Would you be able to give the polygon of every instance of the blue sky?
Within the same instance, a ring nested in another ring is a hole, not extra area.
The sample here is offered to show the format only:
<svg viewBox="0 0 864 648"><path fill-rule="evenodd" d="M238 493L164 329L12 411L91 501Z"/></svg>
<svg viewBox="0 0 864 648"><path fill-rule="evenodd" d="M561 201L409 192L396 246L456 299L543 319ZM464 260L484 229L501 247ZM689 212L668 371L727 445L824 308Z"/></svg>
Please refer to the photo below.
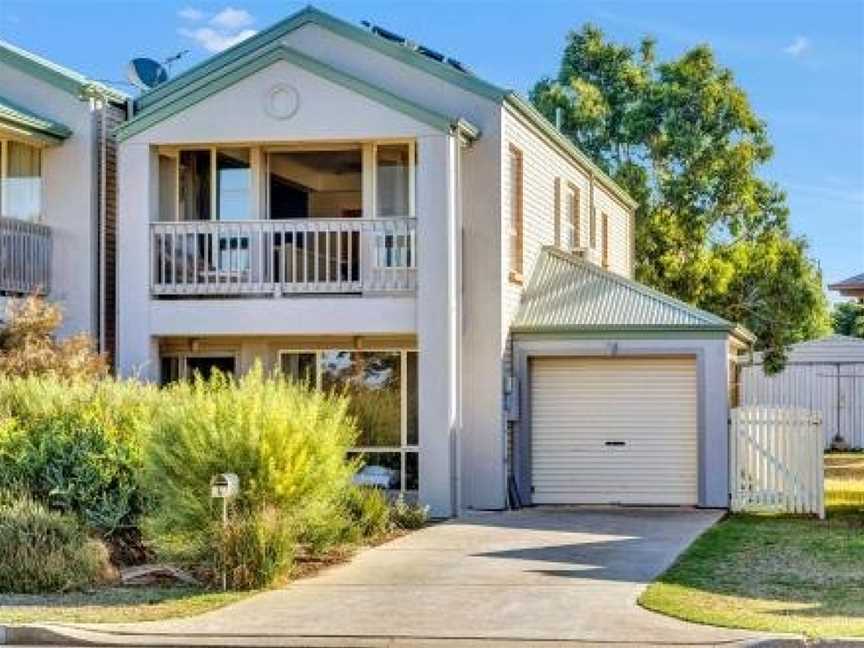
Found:
<svg viewBox="0 0 864 648"><path fill-rule="evenodd" d="M590 20L616 40L635 44L645 33L657 37L661 57L674 56L703 41L713 46L721 62L732 69L761 116L767 121L777 154L762 174L778 182L788 193L794 231L807 237L828 283L864 271L864 4L861 0L726 2L701 0L656 2L647 0L557 2L451 1L431 2L318 1L315 5L350 21L371 20L468 63L480 76L524 92L541 76L556 74L566 32ZM245 1L213 2L158 0L0 0L0 37L93 77L110 81L123 80L125 61L140 55L163 59L183 49L191 50L174 69L175 73L209 55L209 51L264 27L304 6L304 2Z"/></svg>

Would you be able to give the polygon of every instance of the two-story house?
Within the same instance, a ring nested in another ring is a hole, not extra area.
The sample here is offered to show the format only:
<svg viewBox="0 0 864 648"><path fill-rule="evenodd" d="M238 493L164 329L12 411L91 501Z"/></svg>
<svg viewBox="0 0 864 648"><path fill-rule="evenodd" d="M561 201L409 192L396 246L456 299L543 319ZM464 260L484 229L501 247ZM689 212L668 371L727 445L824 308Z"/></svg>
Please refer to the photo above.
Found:
<svg viewBox="0 0 864 648"><path fill-rule="evenodd" d="M64 317L63 334L86 332L98 342L100 349L114 355L115 305L114 264L116 209L115 129L125 117L126 95L4 41L0 41L0 302L0 317L5 313L5 300L38 292L63 305Z"/></svg>
<svg viewBox="0 0 864 648"><path fill-rule="evenodd" d="M438 516L454 515L462 508L497 509L509 503L628 503L727 506L729 360L751 337L730 323L634 283L634 201L520 96L477 77L459 62L375 26L356 26L309 7L137 98L131 119L119 129L119 370L163 383L213 369L240 373L257 361L325 388L348 388L361 432L355 451L390 472L392 488L416 493Z"/></svg>

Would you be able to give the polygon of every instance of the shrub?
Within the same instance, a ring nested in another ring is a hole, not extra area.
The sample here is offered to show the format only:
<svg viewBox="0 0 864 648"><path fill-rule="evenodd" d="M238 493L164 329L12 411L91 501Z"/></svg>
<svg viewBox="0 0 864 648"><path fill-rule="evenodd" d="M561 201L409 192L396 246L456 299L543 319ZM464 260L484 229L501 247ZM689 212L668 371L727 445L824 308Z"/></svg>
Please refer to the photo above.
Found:
<svg viewBox="0 0 864 648"><path fill-rule="evenodd" d="M62 312L58 306L36 296L31 296L24 299L11 300L8 307L8 321L0 333L0 374L20 376L42 375L49 374L63 378L98 378L108 375L107 357L95 351L95 343L85 334L70 336L58 341L56 333L62 323Z"/></svg>
<svg viewBox="0 0 864 648"><path fill-rule="evenodd" d="M230 520L225 528L219 521L213 535L220 537L221 549L224 553L220 557L220 568L226 568L228 581L235 589L252 589L262 587L272 583L287 574L293 563L296 541L296 529L287 516L273 506L266 506L258 510L241 513Z"/></svg>
<svg viewBox="0 0 864 648"><path fill-rule="evenodd" d="M145 505L145 499L141 489L142 443L150 424L156 390L139 384L114 381L59 380L49 376L32 378L0 377L0 487L21 487L37 501L47 502L49 498L65 505L67 510L80 516L87 526L110 536L120 528L135 524Z"/></svg>
<svg viewBox="0 0 864 648"><path fill-rule="evenodd" d="M0 507L0 591L23 593L46 593L78 589L110 579L113 575L106 547L99 541L88 537L78 519L72 515L49 512L42 504L24 496L6 496Z"/></svg>
<svg viewBox="0 0 864 648"><path fill-rule="evenodd" d="M374 537L383 535L391 531L391 507L385 494L381 490L365 487L355 487L350 490L346 501L349 513L359 537Z"/></svg>
<svg viewBox="0 0 864 648"><path fill-rule="evenodd" d="M409 530L418 529L424 526L428 518L428 507L407 503L401 495L392 506L390 511L390 515L393 525L397 528L405 530Z"/></svg>
<svg viewBox="0 0 864 648"><path fill-rule="evenodd" d="M266 377L259 366L235 382L217 373L211 379L173 385L166 390L146 455L146 478L155 496L155 509L145 518L144 532L164 558L219 570L221 555L225 555L234 588L267 585L290 567L293 541L309 543L316 552L351 535L351 523L346 504L356 466L345 458L357 432L348 413L345 399L316 392L301 383L291 383L278 376ZM210 477L223 472L235 472L240 478L241 494L230 502L231 528L227 534L221 533L221 505L210 498Z"/></svg>

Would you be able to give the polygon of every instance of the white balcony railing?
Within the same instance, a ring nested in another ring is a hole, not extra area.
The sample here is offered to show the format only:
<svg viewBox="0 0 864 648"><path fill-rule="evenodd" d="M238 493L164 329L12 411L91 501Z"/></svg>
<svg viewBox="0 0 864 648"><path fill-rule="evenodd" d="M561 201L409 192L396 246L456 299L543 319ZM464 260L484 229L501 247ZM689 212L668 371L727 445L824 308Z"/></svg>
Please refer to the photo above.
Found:
<svg viewBox="0 0 864 648"><path fill-rule="evenodd" d="M151 293L156 296L192 296L269 295L329 293L400 292L413 291L416 286L416 219L383 219L375 220L342 218L250 221L197 221L152 223L151 228Z"/></svg>
<svg viewBox="0 0 864 648"><path fill-rule="evenodd" d="M7 294L47 293L50 288L51 270L51 251L52 241L50 228L44 225L6 217L0 217L0 292Z"/></svg>

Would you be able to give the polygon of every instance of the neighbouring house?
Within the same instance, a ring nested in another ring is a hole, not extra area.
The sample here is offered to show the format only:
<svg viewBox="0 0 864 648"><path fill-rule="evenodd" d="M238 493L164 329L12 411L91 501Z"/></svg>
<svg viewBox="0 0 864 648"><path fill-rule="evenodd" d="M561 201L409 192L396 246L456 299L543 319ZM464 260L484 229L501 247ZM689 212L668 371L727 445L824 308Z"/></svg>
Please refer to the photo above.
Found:
<svg viewBox="0 0 864 648"><path fill-rule="evenodd" d="M440 517L466 509L501 509L510 502L675 504L726 507L729 501L727 421L736 357L753 342L748 331L634 282L634 200L518 95L474 76L463 64L373 25L361 28L309 7L141 95L119 132L118 371L164 383L213 369L241 374L256 362L323 387L348 389L362 434L354 451L390 473L393 487L416 496Z"/></svg>
<svg viewBox="0 0 864 648"><path fill-rule="evenodd" d="M782 371L773 375L766 375L763 369L763 358L761 353L754 354L752 363L740 367L741 400L743 405L765 405L783 407L799 407L820 412L825 436L825 447L830 447L838 440L852 448L864 448L864 339L839 335L830 336L799 343L790 347L786 365Z"/></svg>
<svg viewBox="0 0 864 648"><path fill-rule="evenodd" d="M864 304L864 273L859 274L828 286L830 290L838 291L842 295L851 298Z"/></svg>
<svg viewBox="0 0 864 648"><path fill-rule="evenodd" d="M116 229L116 150L114 130L125 117L126 95L6 42L0 41L0 302L0 317L4 312L7 298L40 292L63 305L64 317L63 334L86 332L97 340L101 350L114 354L115 311L114 256Z"/></svg>

